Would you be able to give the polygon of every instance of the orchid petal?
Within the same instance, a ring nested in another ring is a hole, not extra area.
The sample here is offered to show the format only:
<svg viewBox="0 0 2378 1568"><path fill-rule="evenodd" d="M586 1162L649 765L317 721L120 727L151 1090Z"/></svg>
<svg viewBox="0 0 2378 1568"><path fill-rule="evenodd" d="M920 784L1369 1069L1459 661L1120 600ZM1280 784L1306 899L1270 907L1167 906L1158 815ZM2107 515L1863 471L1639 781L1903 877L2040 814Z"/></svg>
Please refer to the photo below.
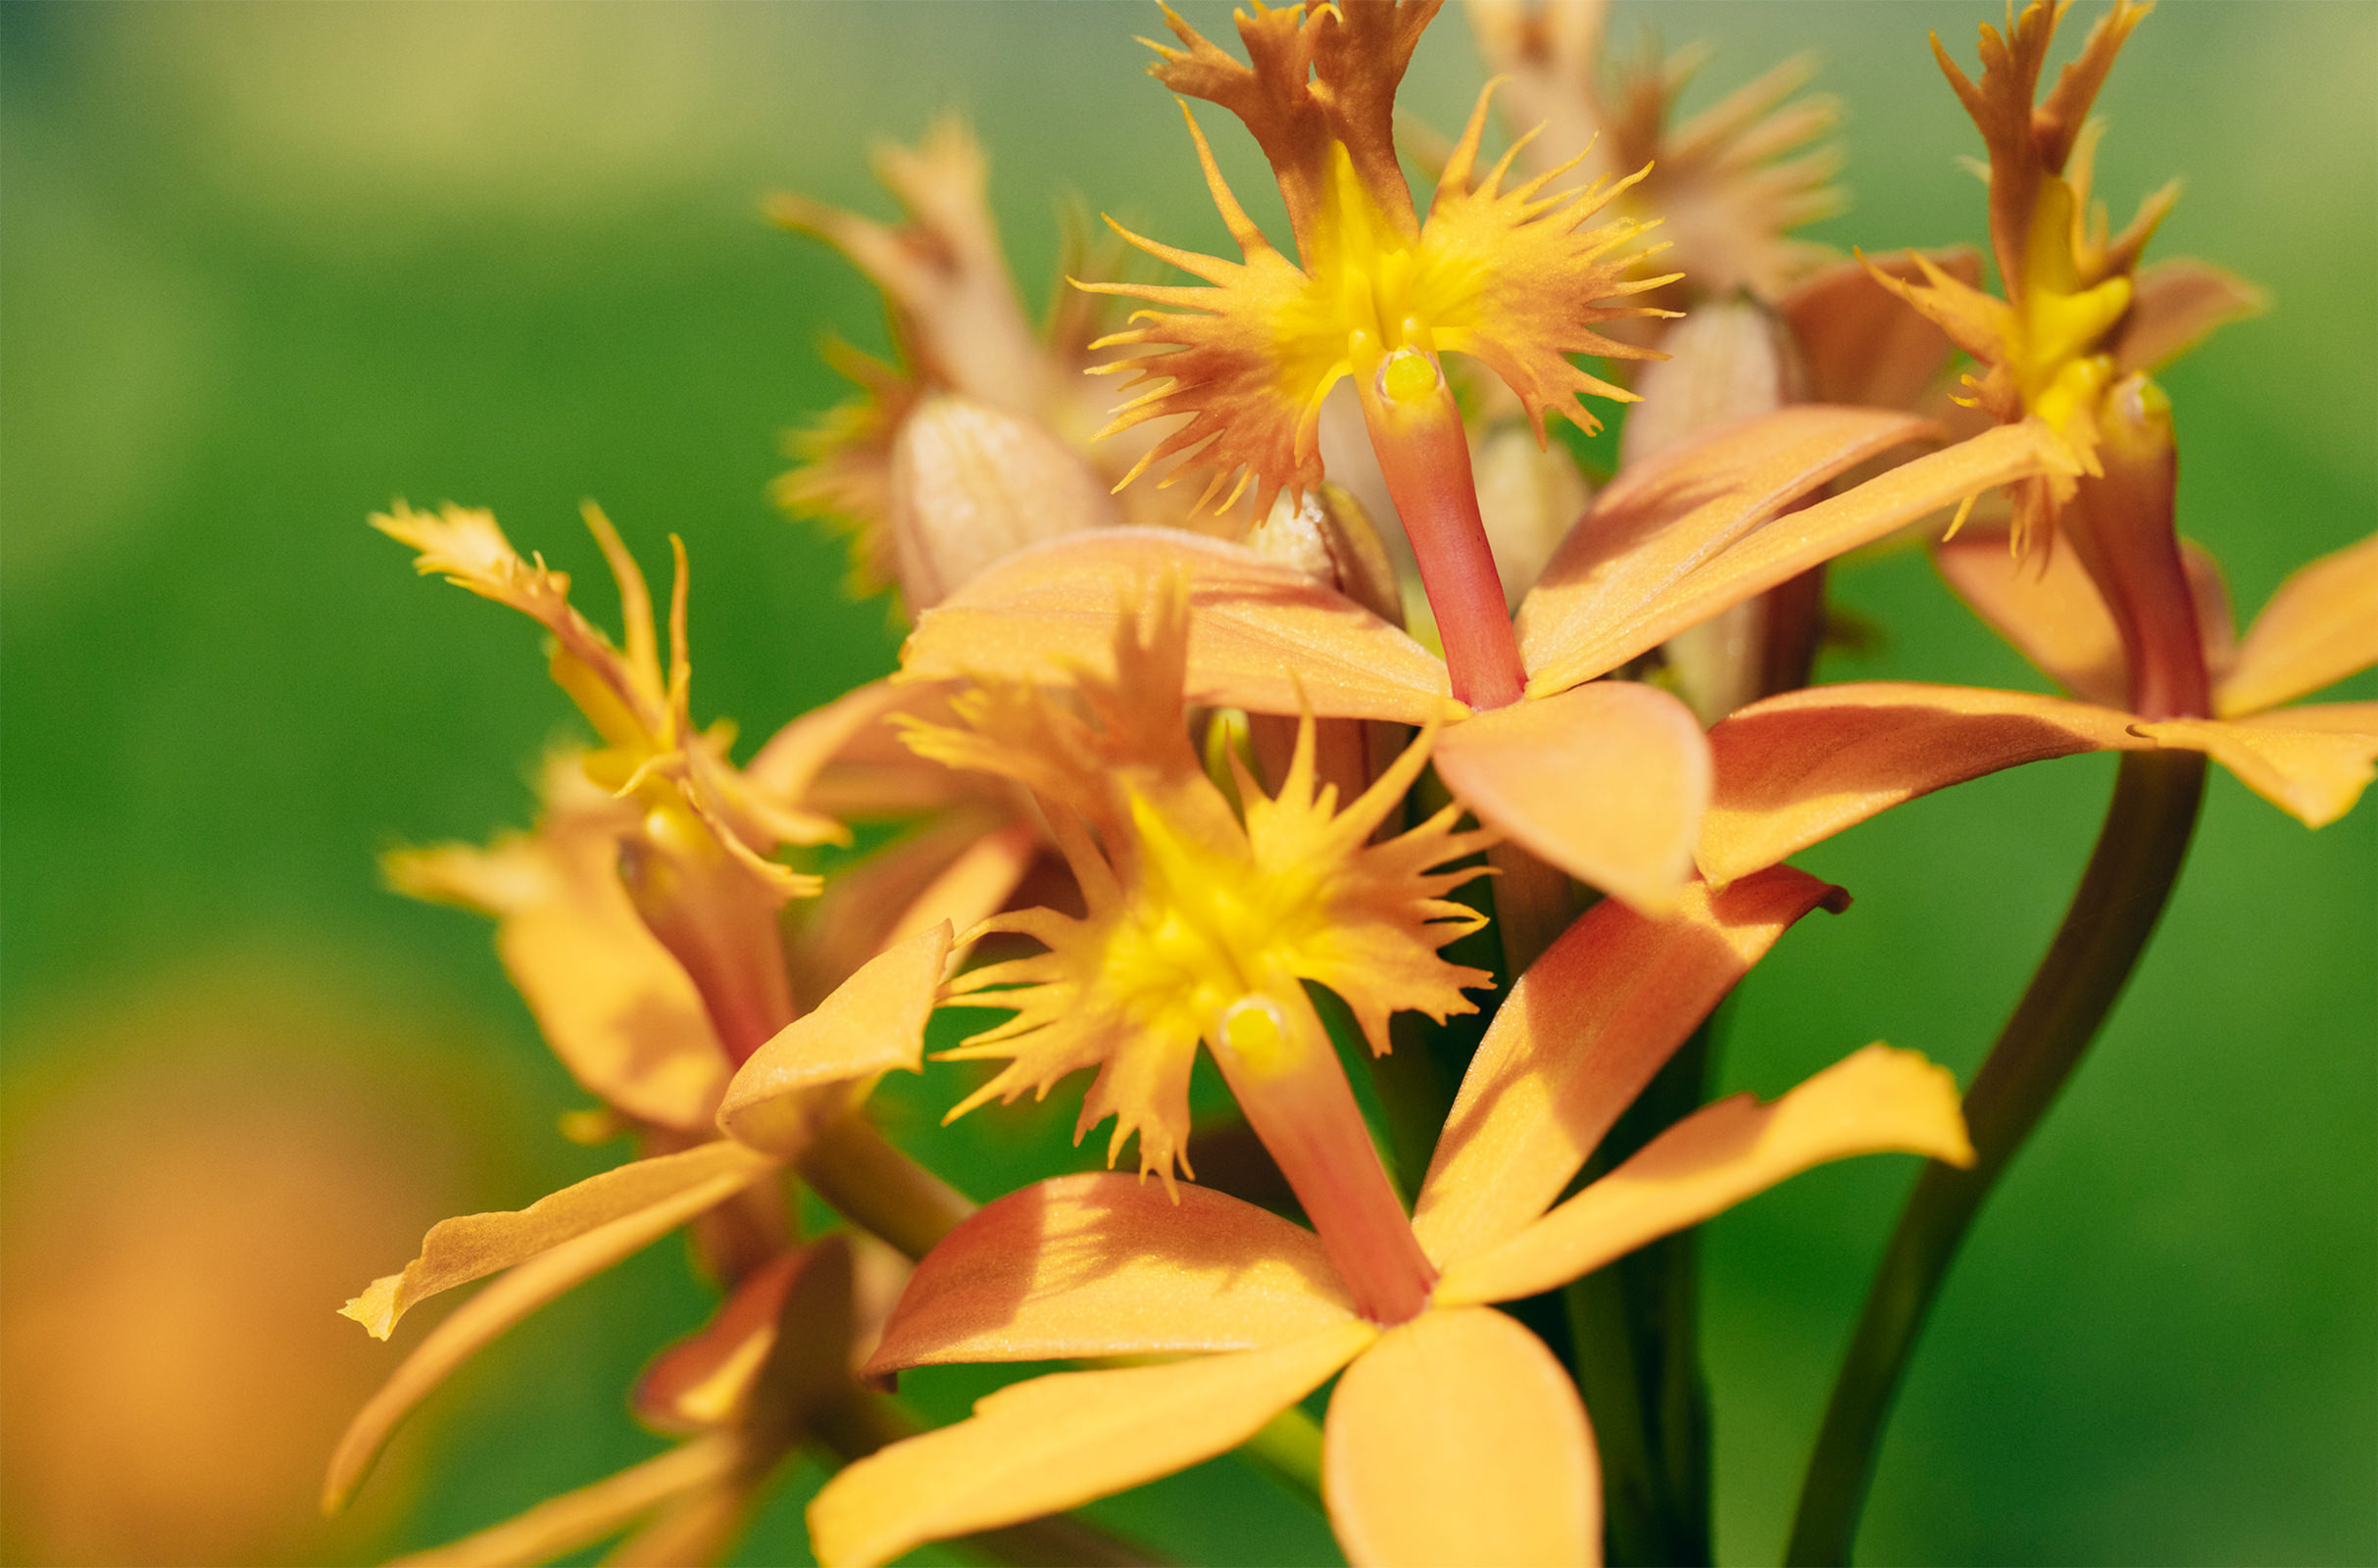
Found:
<svg viewBox="0 0 2378 1568"><path fill-rule="evenodd" d="M743 773L746 786L784 810L806 807L812 788L830 763L870 728L881 724L885 717L914 704L917 694L883 679L858 688L783 726L761 747Z"/></svg>
<svg viewBox="0 0 2378 1568"><path fill-rule="evenodd" d="M2128 674L2119 632L2101 593L2073 550L2053 546L2026 560L2017 558L2005 529L1970 529L1934 547L1935 565L1962 600L2043 672L2085 702L2119 708L2128 703ZM2208 554L2191 542L2182 541L2182 564L2192 590L2207 671L2218 679L2235 658L2236 642L2232 610L2216 564Z"/></svg>
<svg viewBox="0 0 2378 1568"><path fill-rule="evenodd" d="M639 1420L651 1428L675 1435L690 1435L719 1427L734 1417L744 1406L777 1338L778 1322L788 1293L813 1254L809 1248L786 1250L739 1280L703 1328L664 1348L639 1378L629 1400Z"/></svg>
<svg viewBox="0 0 2378 1568"><path fill-rule="evenodd" d="M1439 734L1434 762L1448 789L1484 823L1558 867L1655 915L1671 907L1692 871L1692 849L1711 789L1709 745L1690 708L1664 691L1637 682L1604 681L1477 714Z"/></svg>
<svg viewBox="0 0 2378 1568"><path fill-rule="evenodd" d="M460 1216L437 1223L425 1236L421 1254L400 1273L378 1279L339 1310L363 1325L376 1339L385 1340L411 1306L431 1296L509 1267L596 1229L662 1207L676 1208L687 1195L727 1183L726 1192L738 1190L771 1167L771 1163L728 1144L712 1142L680 1152L632 1162L587 1179L543 1198L525 1209Z"/></svg>
<svg viewBox="0 0 2378 1568"><path fill-rule="evenodd" d="M2224 718L2253 713L2318 690L2378 662L2378 534L2304 565L2279 586L2248 632L2231 666L2214 693L2215 712Z"/></svg>
<svg viewBox="0 0 2378 1568"><path fill-rule="evenodd" d="M2142 268L2135 275L2132 300L2115 341L2117 374L2155 369L2197 344L2221 324L2258 315L2269 308L2265 291L2218 268L2193 258L2170 258Z"/></svg>
<svg viewBox="0 0 2378 1568"><path fill-rule="evenodd" d="M2289 709L2235 720L2176 720L2137 725L2138 732L2164 747L2202 751L2220 762L2254 791L2314 829L2345 816L2374 776L2373 763L2378 761L2378 702Z"/></svg>
<svg viewBox="0 0 2378 1568"><path fill-rule="evenodd" d="M428 1334L352 1420L331 1458L322 1499L326 1512L342 1507L396 1426L464 1360L541 1305L780 1168L777 1163L728 1141L638 1163L642 1166L669 1165L672 1177L691 1169L708 1169L708 1178L555 1244L520 1262L459 1307ZM402 1274L380 1281L344 1310L371 1325L357 1308L398 1310ZM517 1215L486 1215L471 1219L519 1219Z"/></svg>
<svg viewBox="0 0 2378 1568"><path fill-rule="evenodd" d="M542 1501L517 1517L439 1547L395 1559L395 1563L416 1568L505 1568L549 1562L614 1535L673 1498L717 1485L731 1474L743 1455L743 1442L738 1434L720 1433L679 1446L597 1483Z"/></svg>
<svg viewBox="0 0 2378 1568"><path fill-rule="evenodd" d="M1352 1305L1317 1237L1292 1222L1214 1190L1181 1183L1176 1202L1161 1188L1119 1173L1095 1172L1046 1180L991 1203L959 1226L920 1264L867 1368L873 1374L932 1363L1025 1360L1260 1348L1300 1338L1352 1317Z"/></svg>
<svg viewBox="0 0 2378 1568"><path fill-rule="evenodd" d="M977 808L957 809L831 877L823 896L804 909L788 956L798 1002L806 1008L826 997L869 957L943 921L964 934L1005 906L1041 850L1040 834L1020 818L1004 821ZM962 963L966 948L954 948L953 958Z"/></svg>
<svg viewBox="0 0 2378 1568"><path fill-rule="evenodd" d="M1439 1262L1475 1252L1524 1228L1557 1198L1617 1117L1709 1011L1793 923L1817 906L1844 906L1842 891L1785 866L1714 891L1704 883L1687 884L1673 916L1655 921L1611 901L1587 911L1512 987L1490 1026L1457 1096L1415 1206L1414 1228L1430 1257Z"/></svg>
<svg viewBox="0 0 2378 1568"><path fill-rule="evenodd" d="M717 1123L732 1139L784 1160L794 1159L819 1131L861 1100L876 1075L895 1069L921 1071L923 1040L952 945L951 927L944 921L870 959L814 1010L784 1027L745 1062L726 1088Z"/></svg>
<svg viewBox="0 0 2378 1568"><path fill-rule="evenodd" d="M1135 528L1071 535L1016 553L924 614L902 652L905 679L983 677L1068 683L1078 669L1113 677L1115 627L1124 611L1144 599L1168 572L1183 576L1192 612L1186 697L1191 703L1263 711L1425 722L1453 710L1446 666L1407 634L1297 570L1238 546L1168 529Z"/></svg>
<svg viewBox="0 0 2378 1568"><path fill-rule="evenodd" d="M1526 607L1522 609L1522 654L1532 672L1531 691L1561 689L1616 667L1685 629L1852 549L1876 540L1964 498L2041 471L2054 437L2032 421L1994 427L1971 439L1902 465L1849 491L1778 517L1670 583L1637 600L1613 600L1593 619L1574 619L1563 610L1564 631L1548 623L1531 641Z"/></svg>
<svg viewBox="0 0 2378 1568"><path fill-rule="evenodd" d="M1804 355L1811 401L1887 408L1909 408L1944 372L1954 347L1940 327L1871 276L1869 267L1911 282L1921 280L1916 263L1907 257L1892 257L1869 263L1852 259L1823 268L1793 288L1779 306ZM1980 282L1981 258L1967 246L1931 253L1927 259L1947 273L1969 285Z"/></svg>
<svg viewBox="0 0 2378 1568"><path fill-rule="evenodd" d="M1325 1429L1322 1480L1333 1530L1354 1568L1435 1568L1449 1564L1521 1568L1601 1561L1601 1476L1593 1436L1575 1389L1559 1361L1533 1334L1500 1311L1469 1307L1432 1310L1390 1330L1349 1368L1333 1393Z"/></svg>
<svg viewBox="0 0 2378 1568"><path fill-rule="evenodd" d="M827 1568L874 1568L920 1544L1069 1508L1214 1456L1245 1441L1279 1411L1293 1405L1376 1339L1375 1328L1351 1319L1288 1344L1161 1365L1055 1374L1002 1390L977 1402L972 1419L894 1445L840 1471L811 1504L808 1517L817 1560Z"/></svg>
<svg viewBox="0 0 2378 1568"><path fill-rule="evenodd" d="M2134 731L2135 716L2112 710L2028 693L1907 683L1854 683L1784 694L1742 710L1710 730L1717 783L1696 855L1704 876L1721 886L1919 795L2021 763L2099 750L2144 750L2153 743Z"/></svg>
<svg viewBox="0 0 2378 1568"><path fill-rule="evenodd" d="M617 835L603 822L551 817L537 834L507 837L486 850L458 845L396 852L383 862L391 884L411 896L472 906L498 918L497 951L552 1049L579 1084L608 1103L643 1121L688 1132L706 1129L728 1076L728 1063L695 984L644 922L619 879Z"/></svg>
<svg viewBox="0 0 2378 1568"><path fill-rule="evenodd" d="M1629 657L1602 658L1606 627L1621 621L1835 474L1927 432L1927 421L1902 413L1800 405L1726 427L1632 466L1601 493L1594 507L1564 541L1518 612L1516 633L1533 696L1559 691L1606 673Z"/></svg>
<svg viewBox="0 0 2378 1568"><path fill-rule="evenodd" d="M1617 1168L1492 1250L1455 1261L1442 1278L1435 1298L1441 1305L1511 1299L1549 1290L1586 1274L1662 1236L1690 1227L1813 1165L1860 1153L1906 1151L1962 1166L1973 1160L1953 1076L1917 1054L1872 1045L1812 1077L1770 1104L1741 1094L1705 1107L1668 1129Z"/></svg>

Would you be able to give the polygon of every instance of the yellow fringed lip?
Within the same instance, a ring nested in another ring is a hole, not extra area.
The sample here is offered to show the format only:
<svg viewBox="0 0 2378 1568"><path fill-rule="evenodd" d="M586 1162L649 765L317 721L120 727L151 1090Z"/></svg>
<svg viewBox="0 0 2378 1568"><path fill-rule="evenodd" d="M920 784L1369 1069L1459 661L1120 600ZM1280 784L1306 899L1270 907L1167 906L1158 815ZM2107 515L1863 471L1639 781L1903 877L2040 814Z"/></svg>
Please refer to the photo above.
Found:
<svg viewBox="0 0 2378 1568"><path fill-rule="evenodd" d="M1585 222L1643 175L1542 195L1576 160L1505 190L1517 144L1478 178L1476 161L1495 85L1489 82L1444 171L1425 218L1418 217L1386 134L1396 83L1434 3L1396 6L1262 11L1239 18L1254 66L1241 66L1166 12L1187 51L1163 48L1151 73L1180 93L1221 104L1243 120L1270 160L1295 230L1297 261L1274 249L1232 195L1187 104L1182 105L1211 194L1243 257L1236 263L1171 247L1116 227L1133 246L1205 280L1205 287L1093 282L1076 286L1178 309L1145 310L1094 347L1153 350L1101 368L1147 389L1119 409L1106 435L1167 416L1188 416L1123 481L1165 460L1185 458L1178 472L1213 469L1205 500L1230 505L1252 484L1260 514L1283 488L1303 493L1321 480L1317 424L1322 398L1342 376L1373 374L1398 350L1465 354L1485 363L1517 393L1541 440L1548 409L1594 432L1585 393L1624 401L1632 395L1576 368L1567 356L1654 357L1594 330L1618 317L1668 314L1614 302L1676 280L1625 275L1647 251L1612 255L1652 225L1628 218L1585 227Z"/></svg>

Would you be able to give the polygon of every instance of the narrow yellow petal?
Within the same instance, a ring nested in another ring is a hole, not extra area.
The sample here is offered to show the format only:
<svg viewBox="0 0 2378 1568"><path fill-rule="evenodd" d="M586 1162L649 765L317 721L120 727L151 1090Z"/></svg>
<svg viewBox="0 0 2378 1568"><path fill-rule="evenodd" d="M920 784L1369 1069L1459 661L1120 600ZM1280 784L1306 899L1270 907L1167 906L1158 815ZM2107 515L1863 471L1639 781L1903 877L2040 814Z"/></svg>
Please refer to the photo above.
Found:
<svg viewBox="0 0 2378 1568"><path fill-rule="evenodd" d="M814 1547L823 1568L874 1568L926 1542L1064 1510L1199 1462L1243 1443L1274 1415L1310 1393L1375 1339L1378 1331L1355 1319L1289 1344L1156 1366L1056 1374L1005 1389L977 1402L972 1419L892 1446L844 1469L813 1500L808 1514Z"/></svg>
<svg viewBox="0 0 2378 1568"><path fill-rule="evenodd" d="M957 1228L920 1263L867 1369L877 1373L933 1363L1044 1359L1253 1348L1300 1339L1352 1317L1352 1306L1316 1236L1300 1226L1211 1189L1182 1184L1171 1190L1118 1173L1095 1172L1045 1180L988 1205Z"/></svg>
<svg viewBox="0 0 2378 1568"><path fill-rule="evenodd" d="M2318 690L2378 662L2378 534L2304 565L2281 584L2240 644L2234 663L2215 689L2215 709L2225 718L2253 713Z"/></svg>
<svg viewBox="0 0 2378 1568"><path fill-rule="evenodd" d="M1428 1311L1389 1332L1350 1366L1331 1397L1324 1438L1323 1487L1332 1526L1353 1568L1549 1568L1601 1562L1601 1478L1593 1437L1576 1391L1560 1363L1536 1337L1503 1312L1468 1307Z"/></svg>
<svg viewBox="0 0 2378 1568"><path fill-rule="evenodd" d="M872 958L815 1009L787 1025L745 1061L726 1088L717 1123L732 1139L783 1160L794 1159L820 1129L853 1106L879 1074L893 1069L920 1071L924 1035L952 944L951 928L946 920Z"/></svg>
<svg viewBox="0 0 2378 1568"><path fill-rule="evenodd" d="M2347 814L2373 777L2373 763L2378 760L2378 702L2281 710L2237 720L2177 720L2137 725L2139 733L2165 747L2203 751L2224 765L2252 789L2311 827L2321 827Z"/></svg>
<svg viewBox="0 0 2378 1568"><path fill-rule="evenodd" d="M1861 1153L1905 1151L1963 1166L1973 1159L1953 1076L1916 1054L1872 1046L1822 1071L1768 1105L1741 1094L1706 1107L1672 1127L1605 1177L1492 1250L1452 1262L1439 1285L1437 1300L1449 1304L1512 1299L1563 1285L1661 1236L1690 1227L1815 1164Z"/></svg>
<svg viewBox="0 0 2378 1568"><path fill-rule="evenodd" d="M400 1273L379 1279L340 1310L384 1341L410 1306L428 1297L509 1267L596 1229L658 1209L674 1211L690 1193L707 1192L723 1182L744 1186L773 1166L762 1157L726 1143L712 1143L679 1152L632 1162L587 1179L541 1199L526 1209L461 1216L440 1222L425 1235L421 1255Z"/></svg>
<svg viewBox="0 0 2378 1568"><path fill-rule="evenodd" d="M1567 873L1622 899L1647 914L1671 909L1692 872L1692 853L1712 784L1709 745L1693 712L1673 696L1639 682L1604 681L1477 714L1444 731L1436 742L1435 764L1448 789L1483 822Z"/></svg>
<svg viewBox="0 0 2378 1568"><path fill-rule="evenodd" d="M2120 710L2028 693L1904 683L1854 683L1784 694L1742 710L1709 731L1716 784L1696 854L1703 875L1719 885L1756 871L1902 803L1940 788L2022 763L2100 750L2141 750L2153 743L2134 731L2135 716Z"/></svg>
<svg viewBox="0 0 2378 1568"><path fill-rule="evenodd" d="M333 1512L342 1507L396 1426L463 1361L539 1306L622 1259L778 1168L776 1164L729 1143L704 1147L729 1152L717 1156L725 1166L708 1181L566 1240L511 1268L433 1328L351 1422L333 1453L324 1485L323 1509ZM402 1276L378 1283L394 1286Z"/></svg>
<svg viewBox="0 0 2378 1568"><path fill-rule="evenodd" d="M1415 1207L1414 1228L1430 1256L1441 1263L1478 1250L1524 1228L1559 1196L1616 1118L1703 1017L1795 921L1821 904L1841 906L1841 891L1790 868L1777 868L1717 893L1699 881L1688 885L1672 917L1651 920L1612 900L1589 911L1537 960L1504 1000L1460 1089Z"/></svg>
<svg viewBox="0 0 2378 1568"><path fill-rule="evenodd" d="M720 1433L679 1446L607 1479L545 1500L510 1520L442 1546L394 1559L411 1568L506 1568L549 1562L614 1535L673 1498L716 1485L731 1473L743 1449L739 1434Z"/></svg>
<svg viewBox="0 0 2378 1568"><path fill-rule="evenodd" d="M1308 709L1317 716L1378 718L1419 724L1453 710L1444 663L1400 630L1294 569L1233 545L1170 530L1135 528L1069 536L1011 556L923 616L903 651L904 679L951 679L977 676L1070 683L1078 669L1113 676L1115 625L1169 570L1185 576L1192 614L1187 699L1195 704L1292 713Z"/></svg>

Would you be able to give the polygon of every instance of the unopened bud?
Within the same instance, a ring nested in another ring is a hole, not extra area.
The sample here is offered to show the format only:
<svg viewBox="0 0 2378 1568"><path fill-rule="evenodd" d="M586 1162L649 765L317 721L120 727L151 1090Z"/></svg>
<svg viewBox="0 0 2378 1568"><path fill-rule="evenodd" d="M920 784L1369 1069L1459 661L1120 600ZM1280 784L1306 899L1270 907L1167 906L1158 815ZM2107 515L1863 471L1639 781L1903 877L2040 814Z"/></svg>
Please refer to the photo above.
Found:
<svg viewBox="0 0 2378 1568"><path fill-rule="evenodd" d="M1325 483L1297 501L1284 492L1250 531L1245 542L1260 554L1293 567L1360 604L1392 624L1403 626L1402 596L1393 560L1369 514L1349 490Z"/></svg>
<svg viewBox="0 0 2378 1568"><path fill-rule="evenodd" d="M903 593L912 615L930 608L1001 559L1028 545L1084 529L1116 525L1120 519L1113 500L1086 462L1039 424L1023 416L947 393L924 398L902 425L891 455L890 503L895 558Z"/></svg>

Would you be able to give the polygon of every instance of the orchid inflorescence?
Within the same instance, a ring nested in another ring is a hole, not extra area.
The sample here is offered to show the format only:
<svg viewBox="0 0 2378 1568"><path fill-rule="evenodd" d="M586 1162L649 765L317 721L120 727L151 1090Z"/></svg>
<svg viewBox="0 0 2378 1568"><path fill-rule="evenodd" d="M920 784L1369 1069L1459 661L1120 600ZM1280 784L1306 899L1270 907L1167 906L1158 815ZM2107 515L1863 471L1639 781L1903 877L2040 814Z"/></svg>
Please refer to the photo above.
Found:
<svg viewBox="0 0 2378 1568"><path fill-rule="evenodd" d="M343 1309L380 1339L421 1299L494 1276L417 1345L336 1451L327 1500L342 1503L390 1433L463 1359L559 1295L675 1229L724 1297L707 1328L659 1353L631 1399L678 1446L421 1560L536 1562L624 1534L619 1561L714 1561L792 1454L822 1453L836 1469L808 1512L819 1561L864 1566L947 1539L1009 1562L1148 1561L1066 1510L1246 1444L1305 1484L1357 1564L1575 1563L1708 1536L1707 1485L1622 1486L1659 1441L1586 1405L1588 1336L1546 1337L1502 1304L1566 1292L1571 1321L1653 1306L1573 1283L1821 1161L1897 1151L1932 1160L1901 1227L1931 1271L1872 1305L1852 1359L1887 1394L1958 1231L2105 1016L2177 873L2208 758L2314 828L2350 810L2378 759L2378 704L2285 705L2378 662L2378 539L2311 563L2235 638L2216 570L2175 532L2174 433L2155 368L2261 298L2205 263L2142 259L2170 191L2116 236L2090 201L2094 96L2148 6L2117 0L2052 83L2042 74L2064 5L2038 0L1982 32L1979 78L1932 45L1987 150L1993 294L1971 251L1837 258L1792 231L1839 209L1830 106L1792 62L1696 119L1672 124L1676 63L1608 69L1597 8L1472 0L1470 22L1497 76L1457 137L1400 153L1396 90L1441 0L1317 2L1237 15L1244 62L1168 11L1150 74L1175 94L1238 261L1115 233L1199 282L1156 283L1089 251L1045 334L1020 310L985 201L983 153L956 120L880 159L903 227L783 196L772 215L833 243L883 288L903 362L844 361L867 396L801 437L778 498L849 528L862 581L896 586L914 622L898 672L790 722L738 764L730 725L694 723L683 547L663 633L637 562L589 507L624 609L618 642L572 608L569 577L518 553L486 512L397 508L372 521L432 572L542 624L552 672L600 738L548 757L532 831L390 856L395 886L493 915L502 961L593 1109L567 1123L585 1142L630 1139L639 1156L519 1210L452 1218ZM2099 749L2126 754L2099 859L2027 1002L2066 986L2054 1029L2016 1021L1968 1096L1914 1053L1868 1045L1771 1102L1700 1100L1709 1014L1798 920L1850 900L1786 858L1903 801L2016 763ZM1910 684L1809 685L1830 560L1911 532L1970 605L2073 697ZM885 1138L867 1101L888 1071L949 1078L949 1116L1055 1089L1087 1068L1076 1138L1111 1120L1106 1171L1053 1176L977 1207L935 1172L932 1136ZM1807 1561L1847 1552L1881 1406L1844 1382L1793 1544ZM999 1390L958 1424L927 1430L897 1396L897 1373L934 1363L1083 1362ZM1199 1184L1189 1084L1204 1053L1272 1177ZM1293 246L1267 239L1222 178L1196 106L1237 119L1276 173ZM1598 494L1546 418L1598 428L1585 397L1635 406ZM1612 1133L1649 1086L1685 1071L1690 1100L1642 1137ZM995 1015L933 1061L997 1062L989 1076L926 1066L938 1007ZM864 817L911 827L821 877L815 855ZM1367 436L1322 462L1334 409ZM844 1223L805 1234L804 1185ZM1474 1039L1456 1085L1422 1065ZM1405 163L1436 166L1423 208Z"/></svg>

